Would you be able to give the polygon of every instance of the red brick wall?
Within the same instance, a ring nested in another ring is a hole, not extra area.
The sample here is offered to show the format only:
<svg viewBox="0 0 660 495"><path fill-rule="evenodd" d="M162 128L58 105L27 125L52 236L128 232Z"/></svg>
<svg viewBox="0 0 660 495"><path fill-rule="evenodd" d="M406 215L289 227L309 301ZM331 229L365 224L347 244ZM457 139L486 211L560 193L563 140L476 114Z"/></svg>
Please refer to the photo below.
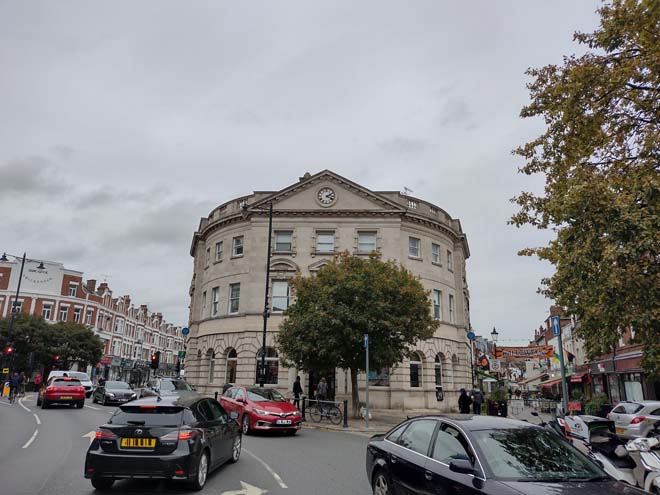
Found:
<svg viewBox="0 0 660 495"><path fill-rule="evenodd" d="M61 295L68 296L69 285L72 281L78 284L76 295L76 297L80 298L84 298L84 294L82 288L82 278L78 276L66 275L66 273L63 277L61 289Z"/></svg>
<svg viewBox="0 0 660 495"><path fill-rule="evenodd" d="M11 272L11 267L0 267L0 290L4 290L8 289L9 285L9 281Z"/></svg>

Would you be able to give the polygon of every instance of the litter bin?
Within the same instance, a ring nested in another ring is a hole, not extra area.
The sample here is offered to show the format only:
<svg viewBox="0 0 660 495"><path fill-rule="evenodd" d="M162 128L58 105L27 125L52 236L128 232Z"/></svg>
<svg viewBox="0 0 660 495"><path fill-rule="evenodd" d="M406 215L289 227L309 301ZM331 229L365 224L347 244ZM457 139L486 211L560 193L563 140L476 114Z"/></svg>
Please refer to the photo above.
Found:
<svg viewBox="0 0 660 495"><path fill-rule="evenodd" d="M443 401L444 399L444 392L442 386L436 386L436 400L439 401Z"/></svg>

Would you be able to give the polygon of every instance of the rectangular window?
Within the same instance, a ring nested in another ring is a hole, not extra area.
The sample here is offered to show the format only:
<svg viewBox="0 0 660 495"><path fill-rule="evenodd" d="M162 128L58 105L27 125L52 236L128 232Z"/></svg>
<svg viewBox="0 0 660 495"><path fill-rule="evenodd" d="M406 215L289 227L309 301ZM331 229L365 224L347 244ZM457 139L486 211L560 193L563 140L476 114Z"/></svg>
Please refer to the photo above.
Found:
<svg viewBox="0 0 660 495"><path fill-rule="evenodd" d="M51 320L52 309L52 305L50 304L44 304L42 310L42 317L47 320Z"/></svg>
<svg viewBox="0 0 660 495"><path fill-rule="evenodd" d="M87 309L86 313L85 324L90 325L92 325L93 317L93 310L91 309Z"/></svg>
<svg viewBox="0 0 660 495"><path fill-rule="evenodd" d="M455 306L454 297L453 295L449 295L449 319L450 323L455 323Z"/></svg>
<svg viewBox="0 0 660 495"><path fill-rule="evenodd" d="M237 257L239 256L243 256L244 252L244 238L243 236L233 237L233 246L232 250L233 256Z"/></svg>
<svg viewBox="0 0 660 495"><path fill-rule="evenodd" d="M433 315L434 319L438 320L442 320L442 294L440 290L433 290Z"/></svg>
<svg viewBox="0 0 660 495"><path fill-rule="evenodd" d="M205 290L202 294L202 313L201 317L203 318L206 316L207 298L207 294Z"/></svg>
<svg viewBox="0 0 660 495"><path fill-rule="evenodd" d="M417 258L421 257L420 243L420 239L412 237L409 237L409 256Z"/></svg>
<svg viewBox="0 0 660 495"><path fill-rule="evenodd" d="M72 297L73 297L76 295L78 284L76 283L69 283L68 291L68 295Z"/></svg>
<svg viewBox="0 0 660 495"><path fill-rule="evenodd" d="M293 235L292 231L283 231L275 233L275 252L292 252L292 239Z"/></svg>
<svg viewBox="0 0 660 495"><path fill-rule="evenodd" d="M449 271L453 271L453 261L452 252L449 250L447 250L447 267Z"/></svg>
<svg viewBox="0 0 660 495"><path fill-rule="evenodd" d="M335 232L317 232L316 245L316 251L322 253L333 253L335 249Z"/></svg>
<svg viewBox="0 0 660 495"><path fill-rule="evenodd" d="M272 288L272 311L284 311L288 308L289 302L289 287L287 281L273 281Z"/></svg>
<svg viewBox="0 0 660 495"><path fill-rule="evenodd" d="M239 309L240 291L240 283L229 284L229 314L234 314L238 313Z"/></svg>
<svg viewBox="0 0 660 495"><path fill-rule="evenodd" d="M69 309L68 306L61 306L60 309L59 320L62 321L67 321L68 319L68 313Z"/></svg>
<svg viewBox="0 0 660 495"><path fill-rule="evenodd" d="M383 386L385 387L390 386L390 368L378 368L375 370L370 370L369 375L369 386Z"/></svg>
<svg viewBox="0 0 660 495"><path fill-rule="evenodd" d="M433 243L432 246L432 263L435 264L439 265L441 264L441 260L440 247L438 244Z"/></svg>
<svg viewBox="0 0 660 495"><path fill-rule="evenodd" d="M205 267L208 268L210 261L210 248L208 248L206 249L205 260Z"/></svg>
<svg viewBox="0 0 660 495"><path fill-rule="evenodd" d="M220 241L215 243L215 261L218 262L222 261L223 255L223 243L224 242Z"/></svg>
<svg viewBox="0 0 660 495"><path fill-rule="evenodd" d="M376 250L376 232L358 232L358 253L370 253Z"/></svg>
<svg viewBox="0 0 660 495"><path fill-rule="evenodd" d="M82 308L74 308L73 317L74 322L79 323L80 323L80 319L82 311Z"/></svg>
<svg viewBox="0 0 660 495"><path fill-rule="evenodd" d="M219 294L219 287L214 287L212 290L212 315L215 315L214 316L218 314Z"/></svg>

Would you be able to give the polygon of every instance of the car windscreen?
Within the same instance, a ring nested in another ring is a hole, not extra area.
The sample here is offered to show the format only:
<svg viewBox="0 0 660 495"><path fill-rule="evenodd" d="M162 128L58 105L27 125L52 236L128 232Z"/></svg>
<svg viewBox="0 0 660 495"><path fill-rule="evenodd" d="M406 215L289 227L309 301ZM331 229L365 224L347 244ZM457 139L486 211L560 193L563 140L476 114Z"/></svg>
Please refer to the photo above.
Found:
<svg viewBox="0 0 660 495"><path fill-rule="evenodd" d="M58 379L54 379L51 383L52 386L60 387L69 386L74 386L78 387L82 386L81 382L79 380L73 379L69 379L69 380L62 378L56 378Z"/></svg>
<svg viewBox="0 0 660 495"><path fill-rule="evenodd" d="M173 391L177 390L182 391L192 391L193 389L187 382L180 380L164 380L160 382L160 391Z"/></svg>
<svg viewBox="0 0 660 495"><path fill-rule="evenodd" d="M173 406L123 406L116 410L108 422L109 424L122 425L166 426L177 427L182 424L183 410L185 408Z"/></svg>
<svg viewBox="0 0 660 495"><path fill-rule="evenodd" d="M270 389L252 389L248 391L248 396L249 400L256 402L263 402L267 401L274 402L287 402L286 398L280 393L276 390Z"/></svg>
<svg viewBox="0 0 660 495"><path fill-rule="evenodd" d="M130 386L127 383L119 381L107 381L104 385L106 389L111 389L120 390L124 389L126 390L130 390Z"/></svg>
<svg viewBox="0 0 660 495"><path fill-rule="evenodd" d="M77 379L81 381L90 381L89 377L86 373L82 372L74 372L70 371L66 374L70 377L76 378Z"/></svg>
<svg viewBox="0 0 660 495"><path fill-rule="evenodd" d="M482 460L486 462L497 479L505 480L528 481L544 480L551 481L561 481L597 478L606 475L600 468L559 437L549 432L533 428L520 428L514 429L473 431L477 443L483 452Z"/></svg>

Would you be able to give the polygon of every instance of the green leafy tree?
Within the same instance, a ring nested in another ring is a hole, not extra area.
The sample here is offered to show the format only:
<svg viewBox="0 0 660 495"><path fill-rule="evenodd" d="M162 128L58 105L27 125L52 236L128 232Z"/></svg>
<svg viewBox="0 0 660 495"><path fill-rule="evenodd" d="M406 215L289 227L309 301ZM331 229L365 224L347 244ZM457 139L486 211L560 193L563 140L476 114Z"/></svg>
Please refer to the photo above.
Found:
<svg viewBox="0 0 660 495"><path fill-rule="evenodd" d="M553 264L556 270L553 276L542 281L542 292L580 318L578 336L584 340L590 357L613 350L624 328L634 328L637 340L646 344L642 366L652 377L660 375L660 2L653 0L616 0L600 9L600 27L593 33L575 33L574 39L586 47L585 55L565 57L562 66L552 65L527 71L534 80L528 85L532 102L521 110L521 117L542 117L547 127L542 135L513 151L527 161L519 170L525 174L545 174L544 194L525 192L512 200L521 207L511 220L516 226L531 225L541 229L552 229L556 236L547 246L525 249L520 254L534 255Z"/></svg>
<svg viewBox="0 0 660 495"><path fill-rule="evenodd" d="M432 318L429 294L411 273L393 262L383 262L375 254L367 258L354 257L345 253L320 269L315 276L307 277L298 276L291 281L296 300L287 311L287 318L282 322L277 339L278 345L284 356L285 363L307 371L341 368L351 372L353 415L357 416L359 411L358 372L365 370L365 350L363 346L363 334L369 334L371 368L390 367L401 361L418 341L430 338L439 324Z"/></svg>

